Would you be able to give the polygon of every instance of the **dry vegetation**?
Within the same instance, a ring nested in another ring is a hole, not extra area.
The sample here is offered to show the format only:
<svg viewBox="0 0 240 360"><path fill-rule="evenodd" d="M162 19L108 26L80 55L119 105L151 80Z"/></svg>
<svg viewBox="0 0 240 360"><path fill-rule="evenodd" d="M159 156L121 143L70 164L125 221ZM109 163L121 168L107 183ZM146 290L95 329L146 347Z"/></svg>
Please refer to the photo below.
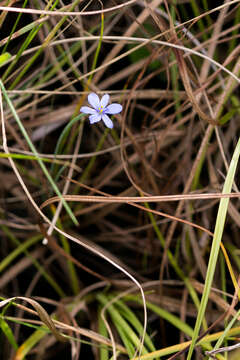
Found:
<svg viewBox="0 0 240 360"><path fill-rule="evenodd" d="M0 311L0 358L5 360L35 359L100 359L235 359L239 359L238 340L240 333L238 305L238 280L240 268L239 245L239 185L238 168L240 121L239 79L240 69L239 53L240 1L148 0L77 0L73 2L63 0L27 1L4 0L0 2L1 50L0 108L2 129L0 154L1 172L1 188ZM112 117L115 129L109 130L102 121L90 126L88 117L79 111L82 105L87 105L87 95L91 92L110 95L112 101L123 105L122 113ZM212 353L225 345L227 352ZM195 343L204 336L200 346Z"/></svg>

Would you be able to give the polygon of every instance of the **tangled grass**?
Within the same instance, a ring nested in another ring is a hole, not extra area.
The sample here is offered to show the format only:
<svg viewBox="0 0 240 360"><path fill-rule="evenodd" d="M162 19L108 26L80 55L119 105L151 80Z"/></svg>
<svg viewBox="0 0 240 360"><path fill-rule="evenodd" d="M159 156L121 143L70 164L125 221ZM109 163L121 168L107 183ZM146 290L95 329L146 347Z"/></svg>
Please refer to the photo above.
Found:
<svg viewBox="0 0 240 360"><path fill-rule="evenodd" d="M240 326L238 309L240 260L239 253L239 195L238 162L240 150L239 52L240 0L220 2L184 0L168 2L164 0L94 1L77 0L21 1L0 1L1 51L0 105L2 137L0 157L2 182L0 230L1 234L0 266L1 312L0 353L2 359L97 359L101 360L118 359L238 359ZM114 125L113 129L106 128L102 121L91 125L87 115L79 110L86 105L88 93L109 94L112 102L121 104L123 111L111 116Z"/></svg>

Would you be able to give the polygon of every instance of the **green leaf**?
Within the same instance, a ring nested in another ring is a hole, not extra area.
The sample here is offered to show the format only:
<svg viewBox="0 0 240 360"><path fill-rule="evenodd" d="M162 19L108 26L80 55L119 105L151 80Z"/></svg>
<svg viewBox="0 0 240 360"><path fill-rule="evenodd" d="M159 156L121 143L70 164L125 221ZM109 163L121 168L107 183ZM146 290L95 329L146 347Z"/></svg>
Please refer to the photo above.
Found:
<svg viewBox="0 0 240 360"><path fill-rule="evenodd" d="M0 320L0 327L3 332L7 338L9 342L16 351L18 348L18 346L15 339L12 331L8 324L5 320L1 319Z"/></svg>
<svg viewBox="0 0 240 360"><path fill-rule="evenodd" d="M207 304L212 284L213 278L215 271L219 251L224 229L225 221L226 219L229 201L229 198L221 198L219 206L216 221L214 234L212 244L209 260L207 272L205 282L204 289L198 314L195 326L191 345L188 353L187 360L192 359L192 356L199 332L201 327ZM227 174L222 192L223 194L227 194L231 192L232 187L235 175L240 153L240 137L239 139L234 152Z"/></svg>
<svg viewBox="0 0 240 360"><path fill-rule="evenodd" d="M11 58L11 54L7 52L6 52L1 55L0 56L0 67L4 65L6 61L7 61Z"/></svg>

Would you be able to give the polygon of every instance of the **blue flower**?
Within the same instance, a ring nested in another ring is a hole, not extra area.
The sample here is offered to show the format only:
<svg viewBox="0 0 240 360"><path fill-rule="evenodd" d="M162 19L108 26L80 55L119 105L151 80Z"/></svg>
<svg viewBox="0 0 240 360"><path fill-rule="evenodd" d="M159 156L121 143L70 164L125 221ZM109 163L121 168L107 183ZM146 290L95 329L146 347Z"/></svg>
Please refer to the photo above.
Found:
<svg viewBox="0 0 240 360"><path fill-rule="evenodd" d="M88 101L92 108L85 106L81 107L80 111L86 114L90 114L89 119L91 124L98 122L103 119L104 124L109 128L113 128L113 123L107 114L111 115L120 113L122 111L122 107L121 105L117 103L113 103L109 105L108 105L110 97L108 94L103 95L103 96L100 101L98 96L94 93L90 93L88 96Z"/></svg>

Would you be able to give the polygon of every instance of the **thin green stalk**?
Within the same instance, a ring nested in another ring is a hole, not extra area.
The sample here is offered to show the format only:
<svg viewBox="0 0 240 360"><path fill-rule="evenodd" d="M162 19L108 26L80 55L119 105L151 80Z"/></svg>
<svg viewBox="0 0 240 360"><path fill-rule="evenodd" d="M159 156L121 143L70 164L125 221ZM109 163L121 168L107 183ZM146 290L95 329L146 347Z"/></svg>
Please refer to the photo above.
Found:
<svg viewBox="0 0 240 360"><path fill-rule="evenodd" d="M6 337L14 350L17 351L18 347L18 345L16 341L13 333L12 330L6 321L1 317L0 320L0 328L2 332Z"/></svg>
<svg viewBox="0 0 240 360"><path fill-rule="evenodd" d="M67 212L75 225L78 225L78 222L75 216L69 206L63 198L61 193L58 188L48 171L45 165L41 159L39 157L36 149L26 131L19 117L18 116L12 103L1 80L0 81L0 86L2 90L3 94L18 125L21 131L31 150L34 154L36 157L38 162L49 182L57 195L58 195L62 202Z"/></svg>
<svg viewBox="0 0 240 360"><path fill-rule="evenodd" d="M206 26L205 26L202 18L201 18L197 21L197 25L202 33L203 40L207 41L207 34L205 32ZM201 15L200 11L199 10L198 4L195 0L191 0L190 3L195 17L197 17Z"/></svg>
<svg viewBox="0 0 240 360"><path fill-rule="evenodd" d="M91 70L94 70L96 67L97 62L99 55L102 43L102 39L104 30L104 16L105 15L101 14L101 22L100 37L97 48L95 54ZM80 179L80 182L84 182L88 175L95 162L96 158L96 156L93 156L90 160L82 175ZM106 129L99 142L95 151L97 151L101 150L102 147L107 135L109 131L109 129ZM89 78L87 84L87 90L88 88L88 87L91 82L93 75L93 73L92 73ZM73 116L76 116L76 112L78 112L78 105ZM82 122L81 127L83 127L83 123Z"/></svg>
<svg viewBox="0 0 240 360"><path fill-rule="evenodd" d="M192 358L193 351L197 340L204 316L214 275L221 241L222 241L222 237L226 218L229 201L229 198L221 198L220 202L216 222L212 245L210 255L206 277L204 289L198 314L195 326L191 344L188 354L187 359L188 360ZM240 150L240 137L239 139L231 161L222 192L223 194L231 192L232 186L234 179L239 158Z"/></svg>
<svg viewBox="0 0 240 360"><path fill-rule="evenodd" d="M120 314L124 317L126 321L128 321L137 332L140 336L142 334L143 330L143 326L134 313L122 300L118 299L119 300L114 301L114 306L118 309ZM156 350L152 341L149 335L147 334L146 334L144 339L146 347L147 345L150 351L154 351ZM111 295L111 294L107 297L112 301L117 296L115 295Z"/></svg>
<svg viewBox="0 0 240 360"><path fill-rule="evenodd" d="M35 331L32 335L31 334L25 342L19 347L15 357L15 359L25 359L25 357L35 345L39 343L41 339L47 335L48 333L47 328L43 327L39 327L39 329Z"/></svg>
<svg viewBox="0 0 240 360"><path fill-rule="evenodd" d="M157 314L162 318L184 333L185 334L191 337L193 334L193 330L189 325L185 323L176 316L175 315L160 307L148 301L145 303L147 304L147 308ZM142 304L142 300L137 296L133 295L127 295L123 298L127 301L133 301L137 303Z"/></svg>
<svg viewBox="0 0 240 360"><path fill-rule="evenodd" d="M93 156L92 156L86 167L83 172L80 178L80 182L84 182L88 176L96 160L97 156L95 155ZM94 151L97 152L101 150L107 136L109 132L109 129L105 129L105 130L97 145L97 146Z"/></svg>
<svg viewBox="0 0 240 360"><path fill-rule="evenodd" d="M73 118L65 127L61 133L60 137L58 139L56 147L54 153L55 156L62 153L63 151L64 146L67 140L67 138L73 125L80 120L81 116L82 118L84 114L79 114L79 115ZM51 168L51 173L53 174L53 178L56 172L55 168L55 164L53 164Z"/></svg>
<svg viewBox="0 0 240 360"><path fill-rule="evenodd" d="M22 253L23 253L30 247L36 243L42 240L42 235L37 235L29 239L22 243L18 242L17 244L16 239L12 238L12 241L13 239L15 245L18 244L17 248L15 249L6 256L0 263L0 274L5 269ZM5 230L7 228L6 226Z"/></svg>
<svg viewBox="0 0 240 360"><path fill-rule="evenodd" d="M227 295L226 297L227 291L227 282L226 265L223 253L221 251L220 253L220 257L219 257L221 280L221 288L223 292L222 297L227 304ZM227 325L227 321L228 320L224 319L224 327L226 331ZM228 343L226 339L225 340L224 346L227 346ZM216 344L214 348L215 350L216 346ZM220 347L221 343L219 346Z"/></svg>
<svg viewBox="0 0 240 360"><path fill-rule="evenodd" d="M70 166L70 164L68 161L64 161L56 159L47 158L41 157L37 157L34 155L28 155L12 153L6 154L8 153L0 153L0 158L10 158L24 160L39 160L39 159L44 162L50 163L54 163L66 166Z"/></svg>
<svg viewBox="0 0 240 360"><path fill-rule="evenodd" d="M19 254L21 250L27 257L31 259L33 264L40 273L61 298L65 297L66 295L55 280L47 273L43 266L41 266L37 260L33 258L32 257L30 253L28 252L27 247L21 247L21 243L8 228L7 226L3 225L0 226L1 227L3 231L6 235L12 241L14 245L20 247ZM7 265L5 264L7 263L3 264L2 263L2 267ZM13 259L13 256L12 259L8 259L8 261ZM14 255L15 257L15 252Z"/></svg>
<svg viewBox="0 0 240 360"><path fill-rule="evenodd" d="M206 14L207 12L208 12L209 8L208 0L202 0L203 4L203 8ZM206 15L205 18L209 27L212 25L212 21L210 16L211 15L207 14Z"/></svg>
<svg viewBox="0 0 240 360"><path fill-rule="evenodd" d="M53 68L52 64L43 70L37 77L41 79L41 83L45 83L46 82L50 79L53 78L58 71L58 70L63 68L66 64L68 61L71 66L72 66L69 59L68 58L68 54L66 53L62 53L56 58L57 62L57 63ZM81 46L81 42L77 42L77 43L72 45L69 50L72 56L74 56L80 49L82 45ZM45 74L43 77L42 72L46 73ZM49 70L48 72L46 71ZM50 71L49 69L50 67Z"/></svg>
<svg viewBox="0 0 240 360"><path fill-rule="evenodd" d="M118 329L119 332L125 345L129 352L129 356L133 356L134 352L136 351L133 349L139 347L140 343L139 337L136 334L133 330L123 318L120 314L119 312L113 304L109 304L109 306L107 306L107 312L109 313L111 317L113 322ZM107 296L106 296L102 293L98 293L96 297L99 302L103 305L106 306L109 302L109 300ZM144 345L142 351L143 354L147 354L148 352Z"/></svg>
<svg viewBox="0 0 240 360"><path fill-rule="evenodd" d="M35 27L36 27L36 24L40 23L46 20L49 17L45 17L34 21L18 30L16 32L12 34L12 40L15 39L20 36L25 34L30 31ZM0 41L0 47L9 42L8 41L9 37L1 40Z"/></svg>
<svg viewBox="0 0 240 360"><path fill-rule="evenodd" d="M227 336L228 333L233 326L236 321L238 321L238 319L240 315L240 310L238 310L234 316L224 330L222 334L219 338L215 345L213 350L215 350L219 348Z"/></svg>
<svg viewBox="0 0 240 360"><path fill-rule="evenodd" d="M4 73L2 77L2 81L4 81L17 63L21 56L24 50L25 50L35 37L43 25L43 23L40 23L37 27L32 29L27 37L21 46L15 58L11 64L8 67ZM13 89L19 80L20 80L18 76L10 87L10 89ZM54 9L58 2L58 0L56 0L55 5L53 5L52 9ZM46 9L48 9L51 4L51 2L50 1ZM18 81L16 80L19 79Z"/></svg>
<svg viewBox="0 0 240 360"><path fill-rule="evenodd" d="M108 332L103 320L101 316L101 312L103 308L102 306L99 306L98 315L98 331L101 336L108 337ZM99 350L99 354L100 360L108 360L109 358L109 350L107 346L106 345L102 345Z"/></svg>
<svg viewBox="0 0 240 360"><path fill-rule="evenodd" d="M102 13L101 15L101 22L100 37L99 41L95 54L91 70L95 70L97 62L101 47L102 42L102 38L104 29L104 17ZM72 117L74 118L78 113L80 109L81 103L82 103L81 100L80 100L77 105L74 112ZM88 90L89 85L91 82L93 76L93 72L88 79L87 84L85 88L85 90ZM74 136L72 136L67 148L68 153L69 152L71 147L74 140ZM84 121L80 124L79 131L82 132L83 132Z"/></svg>
<svg viewBox="0 0 240 360"><path fill-rule="evenodd" d="M40 55L44 49L48 46L49 43L54 37L57 32L61 27L67 19L67 16L63 16L56 26L54 27L45 40L42 45L42 46L28 62L24 68L21 72L16 78L9 88L9 90L14 89L17 84L19 83L23 76L29 69ZM75 0L70 9L71 12L79 2L81 0ZM58 2L58 0L56 0L55 4L51 7L51 10L54 10ZM39 26L40 27L44 26L42 22ZM39 29L36 30L39 31Z"/></svg>
<svg viewBox="0 0 240 360"><path fill-rule="evenodd" d="M178 265L176 260L175 258L169 249L167 251L168 260L181 280L183 280L195 305L197 309L199 308L200 304L197 293L196 292L191 283L182 270ZM156 223L156 221L152 213L149 212L148 215L153 226L155 232L161 244L163 249L164 249L165 245L165 241L163 236L159 229L159 228ZM204 318L204 328L207 328L206 320ZM145 203L146 208L150 208L148 203Z"/></svg>
<svg viewBox="0 0 240 360"><path fill-rule="evenodd" d="M75 266L71 260L67 259L67 263L70 281L70 282L72 288L73 294L76 295L79 293L80 289L78 278L78 275ZM61 234L59 234L63 249L64 249L67 254L71 255L70 245L69 244L69 240L66 238ZM57 222L58 223L56 223L59 229L63 230L62 224L59 218Z"/></svg>
<svg viewBox="0 0 240 360"><path fill-rule="evenodd" d="M2 51L2 55L5 51L6 52L8 46L11 40L13 34L19 22L22 15L22 13L19 13L15 22L13 26L9 36L8 39L8 40L4 47ZM22 8L25 8L27 4L28 0L25 0L22 6Z"/></svg>
<svg viewBox="0 0 240 360"><path fill-rule="evenodd" d="M97 62L99 55L102 43L102 41L104 30L104 15L102 12L101 17L101 23L100 36L98 44L93 61L92 67L91 70L94 70L96 68ZM92 73L89 78L88 80L88 84L90 84L91 81L94 74Z"/></svg>

